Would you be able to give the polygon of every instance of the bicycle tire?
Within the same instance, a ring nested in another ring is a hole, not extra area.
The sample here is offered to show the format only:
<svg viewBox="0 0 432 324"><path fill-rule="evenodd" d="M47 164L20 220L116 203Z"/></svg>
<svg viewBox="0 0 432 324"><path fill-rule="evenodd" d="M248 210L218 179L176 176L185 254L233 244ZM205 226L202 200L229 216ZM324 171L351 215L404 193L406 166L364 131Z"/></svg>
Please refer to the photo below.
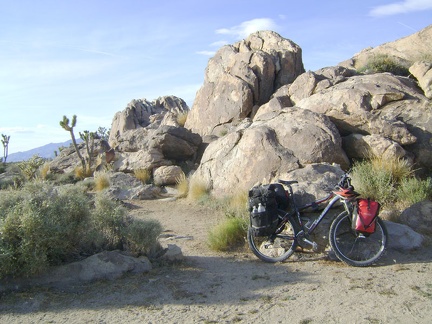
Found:
<svg viewBox="0 0 432 324"><path fill-rule="evenodd" d="M351 266L362 267L370 266L378 260L384 253L387 246L388 238L388 233L383 221L379 218L376 219L376 229L374 233L365 235L359 233L352 229L351 222L352 218L346 211L337 216L330 226L330 231L329 235L330 239L330 245L338 259Z"/></svg>
<svg viewBox="0 0 432 324"><path fill-rule="evenodd" d="M261 260L265 262L272 263L281 262L289 258L295 251L297 245L295 237L296 233L295 228L290 219L285 226L281 233L268 236L254 236L254 230L249 226L247 234L247 238L248 244L253 253Z"/></svg>

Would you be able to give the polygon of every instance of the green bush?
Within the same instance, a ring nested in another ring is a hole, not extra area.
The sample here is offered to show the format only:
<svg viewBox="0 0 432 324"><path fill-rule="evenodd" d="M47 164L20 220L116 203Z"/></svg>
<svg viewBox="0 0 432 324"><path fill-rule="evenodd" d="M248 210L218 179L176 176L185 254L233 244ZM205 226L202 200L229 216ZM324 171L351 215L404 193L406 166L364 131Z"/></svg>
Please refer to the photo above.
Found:
<svg viewBox="0 0 432 324"><path fill-rule="evenodd" d="M247 228L247 222L244 218L234 217L228 217L222 222L216 226L209 232L208 237L208 244L211 249L217 251L226 251L234 248L237 246L244 245Z"/></svg>
<svg viewBox="0 0 432 324"><path fill-rule="evenodd" d="M395 189L396 184L390 170L379 168L374 168L374 165L369 161L363 161L354 164L351 173L353 184L357 192L358 192L364 197L368 197L379 202L384 205L390 204L394 201Z"/></svg>
<svg viewBox="0 0 432 324"><path fill-rule="evenodd" d="M400 183L397 189L396 194L397 200L401 208L406 208L418 202L432 198L432 179L420 180L414 177L412 178L403 179Z"/></svg>
<svg viewBox="0 0 432 324"><path fill-rule="evenodd" d="M391 161L380 158L373 158L369 160L354 163L351 174L355 189L364 197L368 197L378 201L385 207L392 209L398 208L403 209L423 200L432 198L432 179L421 180L415 177L411 168L405 160L397 159Z"/></svg>
<svg viewBox="0 0 432 324"><path fill-rule="evenodd" d="M391 57L387 55L376 55L369 59L365 66L358 69L359 73L380 73L387 72L391 73L395 75L404 76L408 76L410 75L408 67L401 64Z"/></svg>
<svg viewBox="0 0 432 324"><path fill-rule="evenodd" d="M128 226L125 234L129 245L127 249L136 254L143 254L147 255L151 254L155 242L162 231L162 227L159 221L153 220L136 220Z"/></svg>
<svg viewBox="0 0 432 324"><path fill-rule="evenodd" d="M140 222L136 224L134 220L127 217L127 210L119 204L102 194L93 197L87 194L83 186L69 185L58 187L39 181L34 181L25 184L20 190L4 190L0 196L0 278L7 276L28 276L39 273L51 266L75 260L104 250L117 249L123 249L129 246L133 246L135 251L149 251L156 243L156 237L161 233L161 227L154 223L150 224Z"/></svg>

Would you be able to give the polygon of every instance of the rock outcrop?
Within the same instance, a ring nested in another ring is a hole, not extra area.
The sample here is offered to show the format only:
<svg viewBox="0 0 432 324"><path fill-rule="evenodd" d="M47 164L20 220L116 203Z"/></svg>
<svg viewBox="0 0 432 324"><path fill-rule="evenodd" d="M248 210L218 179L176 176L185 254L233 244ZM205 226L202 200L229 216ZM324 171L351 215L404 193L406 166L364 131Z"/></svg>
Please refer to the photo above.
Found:
<svg viewBox="0 0 432 324"><path fill-rule="evenodd" d="M156 171L158 167L175 165L182 162L193 164L195 160L202 141L201 136L193 133L179 124L178 117L183 114L187 114L189 108L182 99L172 96L165 96L151 102L145 99L141 100L134 100L122 111L117 113L114 117L112 124L109 141L115 152L113 161L111 161L109 169L129 173L139 169L146 169L150 171ZM79 164L79 160L73 148L69 148L62 151L58 157L51 162L51 170L66 173L73 171ZM95 157L99 154L105 154L106 149L101 145L103 141L96 140ZM84 144L80 144L80 152L85 156ZM168 181L172 183L172 178Z"/></svg>
<svg viewBox="0 0 432 324"><path fill-rule="evenodd" d="M251 34L248 38L232 45L227 45L221 48L209 62L206 69L204 83L197 94L191 111L184 126L201 135L219 135L225 132L227 126L236 120L251 117L254 107L263 105L268 101L275 90L294 81L298 75L304 72L300 47L293 42L271 31L262 31Z"/></svg>
<svg viewBox="0 0 432 324"><path fill-rule="evenodd" d="M266 182L275 180L282 174L305 166L309 164L325 162L339 164L347 167L349 162L342 148L342 140L336 128L326 116L306 110L293 107L265 114L256 119L249 127L235 131L209 144L194 175L209 184L216 194L229 194L235 191L247 189L258 181Z"/></svg>
<svg viewBox="0 0 432 324"><path fill-rule="evenodd" d="M345 67L358 69L363 67L371 58L381 55L385 55L393 58L397 62L408 67L412 65L414 62L422 60L426 57L430 57L432 45L432 24L422 30L406 37L380 45L374 48L367 48L356 54L352 58L338 64Z"/></svg>
<svg viewBox="0 0 432 324"><path fill-rule="evenodd" d="M151 128L155 128L159 126L164 117L167 112L177 114L189 111L189 108L185 102L180 98L173 96L164 96L166 97L161 97L151 102L145 99L132 100L123 111L116 113L113 119L110 132L109 142L112 147L116 147L124 132L131 130L140 129L144 127ZM179 126L178 124L174 126Z"/></svg>
<svg viewBox="0 0 432 324"><path fill-rule="evenodd" d="M171 96L160 98L152 102L136 99L114 117L109 141L116 151L113 171L132 172L137 169L152 170L158 181L161 175L170 183L174 176L168 176L166 170L176 170L176 176L181 173L174 167L186 162L191 169L197 168L194 177L201 177L215 193L225 193L238 188L246 189L258 181L273 181L283 174L317 164L336 164L344 169L348 168L351 160L376 155L391 158L404 158L421 170L432 170L432 131L430 89L430 61L419 61L411 66L413 77L402 77L390 73L360 74L356 70L361 62L376 53L398 54L394 49L407 47L408 40L423 40L418 49L408 48L406 53L399 55L401 62L414 62L414 53L423 53L430 39L432 28L428 27L415 35L360 54L338 66L326 67L316 71L304 71L300 47L293 42L271 31L256 32L240 42L222 47L208 63L204 83L198 92L191 112L182 99ZM185 127L178 124L177 115L189 112Z"/></svg>
<svg viewBox="0 0 432 324"><path fill-rule="evenodd" d="M432 99L432 62L422 61L417 61L411 66L409 70L412 75L418 80L419 85L422 89L423 90L425 95L428 99Z"/></svg>

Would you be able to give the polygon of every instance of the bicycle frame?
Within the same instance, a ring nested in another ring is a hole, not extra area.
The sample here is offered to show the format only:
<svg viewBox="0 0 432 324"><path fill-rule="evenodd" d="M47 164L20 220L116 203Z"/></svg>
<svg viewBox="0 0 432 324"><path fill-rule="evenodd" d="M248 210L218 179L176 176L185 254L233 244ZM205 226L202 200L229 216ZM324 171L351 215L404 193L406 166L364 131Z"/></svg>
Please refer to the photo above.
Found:
<svg viewBox="0 0 432 324"><path fill-rule="evenodd" d="M293 210L289 212L282 210L278 210L278 214L281 215L283 214L281 223L276 232L277 235L281 232L289 218L293 218L296 217L296 221L301 228L297 235L305 233L307 235L311 234L325 217L330 209L339 201L341 201L343 205L345 210L349 213L351 212L349 202L351 200L339 196L332 192L328 196L314 201L308 204L298 207L295 202L292 193L292 188L289 187L290 194ZM327 205L315 221L308 227L304 225L301 219L301 212L309 208L315 208L319 205L324 203L329 201Z"/></svg>

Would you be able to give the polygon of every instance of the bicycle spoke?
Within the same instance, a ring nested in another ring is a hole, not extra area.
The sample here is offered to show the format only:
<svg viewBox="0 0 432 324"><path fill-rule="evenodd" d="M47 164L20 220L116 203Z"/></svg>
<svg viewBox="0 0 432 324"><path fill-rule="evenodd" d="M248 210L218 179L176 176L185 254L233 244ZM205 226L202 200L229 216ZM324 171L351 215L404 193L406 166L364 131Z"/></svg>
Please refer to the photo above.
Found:
<svg viewBox="0 0 432 324"><path fill-rule="evenodd" d="M355 266L367 266L377 261L384 252L387 240L387 233L381 220L377 219L376 230L373 234L364 234L358 233L351 228L351 224L350 217L345 213L343 213L336 218L331 227L330 234L330 243L337 257L346 263Z"/></svg>
<svg viewBox="0 0 432 324"><path fill-rule="evenodd" d="M249 229L248 234L248 242L251 249L257 257L266 262L279 262L283 261L293 254L296 245L294 229L289 221L287 223L284 229L280 234L274 235L267 237L260 237L254 236L253 229Z"/></svg>

